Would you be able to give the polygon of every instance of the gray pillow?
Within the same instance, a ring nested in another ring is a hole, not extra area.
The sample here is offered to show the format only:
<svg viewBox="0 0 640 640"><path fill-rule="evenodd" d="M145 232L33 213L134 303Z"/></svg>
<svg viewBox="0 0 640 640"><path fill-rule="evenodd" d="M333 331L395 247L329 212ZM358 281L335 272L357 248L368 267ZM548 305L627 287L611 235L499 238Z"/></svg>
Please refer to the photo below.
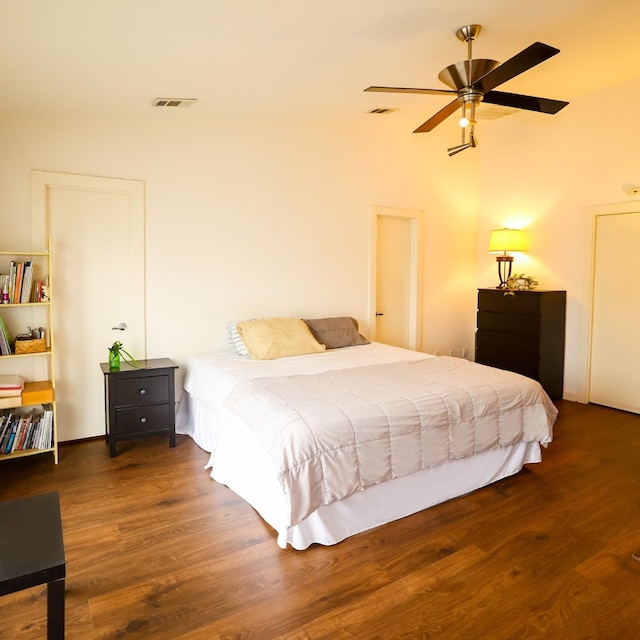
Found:
<svg viewBox="0 0 640 640"><path fill-rule="evenodd" d="M320 344L324 344L327 349L332 349L350 346L369 344L371 342L358 332L358 323L353 317L332 317L331 318L311 319L304 319L314 337Z"/></svg>

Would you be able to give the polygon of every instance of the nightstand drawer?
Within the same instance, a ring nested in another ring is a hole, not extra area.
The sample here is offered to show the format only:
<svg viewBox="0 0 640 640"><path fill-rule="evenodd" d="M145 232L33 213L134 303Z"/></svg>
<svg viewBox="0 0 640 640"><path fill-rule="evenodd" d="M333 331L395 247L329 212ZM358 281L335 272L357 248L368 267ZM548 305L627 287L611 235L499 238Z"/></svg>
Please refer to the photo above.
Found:
<svg viewBox="0 0 640 640"><path fill-rule="evenodd" d="M169 385L170 379L168 375L159 375L157 376L136 377L128 378L118 378L115 382L115 402L117 407L136 406L140 406L164 402L168 402L170 397Z"/></svg>
<svg viewBox="0 0 640 640"><path fill-rule="evenodd" d="M168 432L173 418L170 412L174 410L173 407L165 404L140 407L135 407L120 409L116 409L116 427L115 431L118 437L130 436L152 432L160 432L164 431Z"/></svg>

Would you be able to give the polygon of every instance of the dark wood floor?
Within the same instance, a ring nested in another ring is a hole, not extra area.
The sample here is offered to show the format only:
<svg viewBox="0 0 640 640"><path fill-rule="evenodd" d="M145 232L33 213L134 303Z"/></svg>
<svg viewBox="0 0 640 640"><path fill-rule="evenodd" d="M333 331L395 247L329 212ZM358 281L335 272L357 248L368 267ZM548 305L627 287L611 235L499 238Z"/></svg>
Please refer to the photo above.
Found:
<svg viewBox="0 0 640 640"><path fill-rule="evenodd" d="M170 449L163 438L122 443L120 456L111 460L102 440L63 446L58 467L47 456L0 463L0 500L55 490L60 491L67 564L67 640L154 638L158 640L234 639L349 640L449 638L460 639L630 639L640 637L640 563L631 561L631 552L640 551L640 415L561 401L555 440L545 452L543 462L490 487L329 547L315 546L303 552L278 549L274 535L253 510L224 487L213 482L203 468L208 457L186 437L178 437L178 448ZM0 598L0 639L31 640L45 638L46 592L41 587Z"/></svg>

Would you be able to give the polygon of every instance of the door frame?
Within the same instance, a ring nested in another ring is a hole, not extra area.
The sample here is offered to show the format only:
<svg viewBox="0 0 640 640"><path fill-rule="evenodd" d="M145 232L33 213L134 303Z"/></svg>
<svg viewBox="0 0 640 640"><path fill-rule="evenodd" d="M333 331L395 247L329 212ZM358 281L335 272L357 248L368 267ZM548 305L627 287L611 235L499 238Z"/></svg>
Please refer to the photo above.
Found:
<svg viewBox="0 0 640 640"><path fill-rule="evenodd" d="M420 350L422 346L422 272L424 212L420 210L393 208L374 205L370 207L369 282L369 338L375 341L376 337L377 276L378 219L382 217L391 217L410 221L411 245L409 284L409 348L413 350Z"/></svg>

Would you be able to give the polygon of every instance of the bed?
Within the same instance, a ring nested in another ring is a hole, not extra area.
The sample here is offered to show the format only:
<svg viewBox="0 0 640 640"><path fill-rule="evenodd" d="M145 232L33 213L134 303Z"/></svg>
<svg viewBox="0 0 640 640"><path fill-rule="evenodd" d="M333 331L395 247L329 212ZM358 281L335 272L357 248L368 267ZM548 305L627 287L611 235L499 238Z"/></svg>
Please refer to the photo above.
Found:
<svg viewBox="0 0 640 640"><path fill-rule="evenodd" d="M541 448L551 443L557 410L538 383L524 376L451 357L438 357L364 340L331 349L314 339L322 348L305 353L262 358L230 351L206 353L191 357L186 364L184 391L177 415L177 432L189 435L210 457L207 466L213 479L225 485L249 503L277 533L277 545L302 550L313 544L333 545L353 535L403 517L517 473L525 464L541 462Z"/></svg>

